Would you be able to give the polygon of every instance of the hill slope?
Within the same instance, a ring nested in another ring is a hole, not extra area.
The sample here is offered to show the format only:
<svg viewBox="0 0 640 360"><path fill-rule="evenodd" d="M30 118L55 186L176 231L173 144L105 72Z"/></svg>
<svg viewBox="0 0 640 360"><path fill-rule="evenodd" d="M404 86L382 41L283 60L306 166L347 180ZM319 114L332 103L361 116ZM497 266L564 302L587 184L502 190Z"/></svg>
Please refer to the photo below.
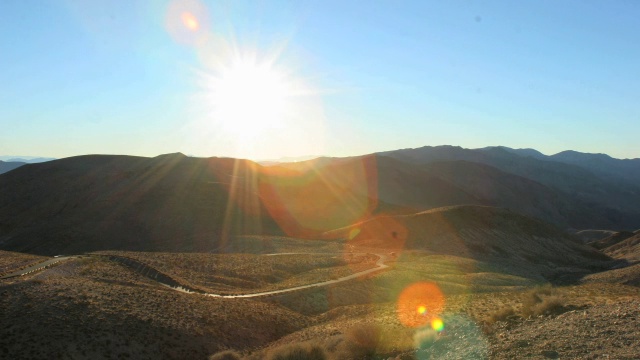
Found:
<svg viewBox="0 0 640 360"><path fill-rule="evenodd" d="M583 167L571 162L560 162L555 160L566 158L561 156L556 158L550 157L531 156L532 152L528 151L524 152L500 147L495 147L479 149L464 149L460 147L448 146L440 146L434 147L426 146L421 148L398 150L378 153L381 155L388 156L407 162L415 164L426 164L442 161L452 161L461 160L489 165L505 172L527 178L564 193L587 205L609 209L604 213L604 224L593 224L603 228L636 229L640 224L640 182L629 182L627 175L614 176L610 172L606 174L593 173L594 167ZM630 160L623 166L632 168L640 172L640 162ZM583 166L585 162L577 162ZM623 173L628 174L629 170Z"/></svg>
<svg viewBox="0 0 640 360"><path fill-rule="evenodd" d="M24 166L0 176L0 249L49 255L105 250L163 251L218 251L236 235L257 234L316 237L327 231L367 220L373 215L411 214L425 210L454 205L481 205L502 207L567 228L614 228L640 220L629 213L585 201L581 197L483 163L456 160L415 164L385 156L375 155L347 158L320 158L309 161L265 167L247 160L223 158L190 158L178 153L151 158L124 156L89 155Z"/></svg>
<svg viewBox="0 0 640 360"><path fill-rule="evenodd" d="M411 213L450 205L482 205L503 207L553 223L564 228L584 229L593 227L614 228L623 223L630 224L640 222L640 218L603 205L586 201L580 197L520 175L516 175L487 164L463 160L437 161L416 164L399 159L395 156L369 155L368 156L345 158L320 158L305 162L284 165L286 168L320 173L326 179L334 178L347 169L356 169L366 162L369 169L369 176L360 185L350 187L357 193L375 181L377 185L375 195L378 200L388 205L396 205L388 212L395 213ZM386 213L379 205L377 213Z"/></svg>
<svg viewBox="0 0 640 360"><path fill-rule="evenodd" d="M635 234L604 249L603 252L612 257L620 259L625 259L632 262L640 262L640 234Z"/></svg>
<svg viewBox="0 0 640 360"><path fill-rule="evenodd" d="M112 249L146 250L153 251L210 251L221 245L232 233L282 233L254 193L242 186L246 174L251 173L255 164L241 160L225 159L192 159L179 154L150 158L123 156L82 156L26 166L0 177L0 245L4 249L50 255Z"/></svg>
<svg viewBox="0 0 640 360"><path fill-rule="evenodd" d="M556 227L547 223L517 214L506 209L478 206L456 206L436 209L410 215L382 216L348 227L328 232L326 237L348 237L353 245L373 247L395 248L399 250L419 249L439 254L467 257L498 264L508 264L523 271L539 272L550 278L557 268L568 267L580 269L598 269L605 267L610 258L564 233Z"/></svg>

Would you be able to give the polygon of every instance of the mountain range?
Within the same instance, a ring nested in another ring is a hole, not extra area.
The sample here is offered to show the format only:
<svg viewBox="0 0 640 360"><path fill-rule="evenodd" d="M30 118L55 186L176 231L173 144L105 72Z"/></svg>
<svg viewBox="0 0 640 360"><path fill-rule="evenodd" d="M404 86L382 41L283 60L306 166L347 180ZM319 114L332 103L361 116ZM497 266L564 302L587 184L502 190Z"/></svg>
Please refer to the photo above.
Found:
<svg viewBox="0 0 640 360"><path fill-rule="evenodd" d="M534 150L497 147L472 150L449 146L399 150L345 158L318 158L310 160L266 166L247 160L227 158L193 158L177 153L150 158L129 156L87 155L20 166L0 176L0 249L49 255L113 249L144 251L219 251L236 235L259 234L317 238L328 237L335 230L380 217L409 215L447 206L474 205L480 209L503 208L563 230L601 229L634 230L640 227L640 192L637 160L619 160L595 154L592 161L585 161L592 154L553 156L547 157Z"/></svg>

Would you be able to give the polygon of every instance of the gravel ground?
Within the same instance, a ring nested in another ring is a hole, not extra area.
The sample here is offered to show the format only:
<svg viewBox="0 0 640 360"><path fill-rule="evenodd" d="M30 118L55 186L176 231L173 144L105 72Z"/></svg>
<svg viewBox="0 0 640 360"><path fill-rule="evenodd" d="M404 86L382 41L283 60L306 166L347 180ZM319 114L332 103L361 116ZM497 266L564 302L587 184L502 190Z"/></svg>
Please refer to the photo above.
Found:
<svg viewBox="0 0 640 360"><path fill-rule="evenodd" d="M505 322L499 323L495 332L491 338L490 358L497 359L531 358L538 359L550 358L573 359L640 359L640 298L630 298L615 301L608 304L600 304L577 310L570 311L555 317L539 317L532 319L518 321L514 323Z"/></svg>

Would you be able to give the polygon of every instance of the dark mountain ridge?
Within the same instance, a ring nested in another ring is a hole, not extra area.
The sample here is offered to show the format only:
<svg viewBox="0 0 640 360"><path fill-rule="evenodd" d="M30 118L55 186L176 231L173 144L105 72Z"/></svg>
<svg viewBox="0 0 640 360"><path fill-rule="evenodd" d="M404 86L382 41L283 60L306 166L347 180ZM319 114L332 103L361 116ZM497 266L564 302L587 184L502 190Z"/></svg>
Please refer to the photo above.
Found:
<svg viewBox="0 0 640 360"><path fill-rule="evenodd" d="M280 234L278 227L253 194L233 188L232 176L243 177L254 164L246 161L231 159L192 159L180 154L172 154L149 159L140 157L95 155L75 157L26 166L0 176L0 247L7 249L49 255L111 249L186 251L210 251L215 249L233 233L263 233L267 227L271 233Z"/></svg>
<svg viewBox="0 0 640 360"><path fill-rule="evenodd" d="M294 163L263 166L248 160L225 158L192 158L179 153L150 158L131 156L88 155L23 166L0 176L0 249L49 255L101 250L178 251L220 251L235 235L258 234L312 237L381 215L410 214L451 205L479 205L506 208L565 228L584 229L594 228L635 229L640 227L640 218L634 210L640 205L630 200L616 208L609 206L614 200L597 202L599 196L622 196L619 189L578 166L520 156L501 149L474 151L452 147L437 147L344 158L321 158Z"/></svg>
<svg viewBox="0 0 640 360"><path fill-rule="evenodd" d="M549 160L544 160L529 156L523 156L510 150L500 147L477 149L464 149L460 147L447 146L427 147L383 152L378 154L391 157L414 164L427 164L435 162L460 160L490 165L502 171L532 180L561 192L579 201L586 206L595 208L602 207L610 210L606 215L610 224L614 224L613 228L620 229L635 229L640 222L640 176L637 182L633 183L626 180L631 175L619 176L605 176L597 174L587 168L573 164ZM630 160L629 164L635 164L635 160Z"/></svg>

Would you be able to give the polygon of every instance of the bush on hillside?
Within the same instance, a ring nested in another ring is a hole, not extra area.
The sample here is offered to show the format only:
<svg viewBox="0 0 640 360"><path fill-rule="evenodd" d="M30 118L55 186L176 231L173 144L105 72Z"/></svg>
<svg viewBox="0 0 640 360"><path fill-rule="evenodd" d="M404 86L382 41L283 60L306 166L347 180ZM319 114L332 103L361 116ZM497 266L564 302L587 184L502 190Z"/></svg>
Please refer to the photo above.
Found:
<svg viewBox="0 0 640 360"><path fill-rule="evenodd" d="M227 350L225 351L219 352L209 357L209 360L238 360L241 358L239 354L232 350Z"/></svg>
<svg viewBox="0 0 640 360"><path fill-rule="evenodd" d="M566 309L566 301L564 297L558 294L557 290L549 286L536 288L526 293L522 303L522 312L523 316L534 316L560 314Z"/></svg>
<svg viewBox="0 0 640 360"><path fill-rule="evenodd" d="M345 341L345 349L348 353L350 358L357 359L374 359L381 340L381 332L374 324L362 324L352 328L347 331Z"/></svg>
<svg viewBox="0 0 640 360"><path fill-rule="evenodd" d="M275 350L269 359L274 360L326 360L327 356L325 350L321 347L317 345L308 344L304 345L293 344L291 345L286 345Z"/></svg>
<svg viewBox="0 0 640 360"><path fill-rule="evenodd" d="M512 317L516 316L516 313L513 307L509 306L505 306L491 313L485 318L485 322L489 324L491 324L502 321L505 321Z"/></svg>

